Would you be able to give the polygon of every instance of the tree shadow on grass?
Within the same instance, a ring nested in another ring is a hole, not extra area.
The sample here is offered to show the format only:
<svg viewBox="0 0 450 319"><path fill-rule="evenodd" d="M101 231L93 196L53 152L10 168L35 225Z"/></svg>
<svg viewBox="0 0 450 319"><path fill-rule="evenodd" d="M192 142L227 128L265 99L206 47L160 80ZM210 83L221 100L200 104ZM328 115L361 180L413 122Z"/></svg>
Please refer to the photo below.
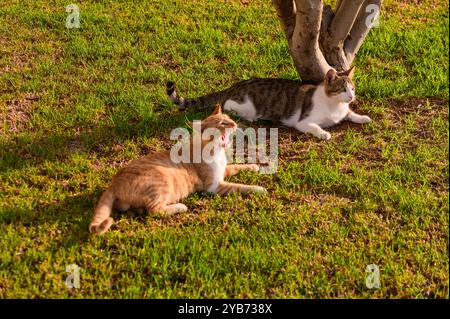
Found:
<svg viewBox="0 0 450 319"><path fill-rule="evenodd" d="M198 113L187 114L175 111L168 113L164 113L152 119L146 120L131 120L119 122L115 126L83 127L64 132L59 132L49 135L42 133L22 134L8 140L4 139L0 141L0 169L4 171L11 169L19 169L25 166L36 166L41 164L45 161L54 161L63 162L69 158L75 153L90 153L94 152L103 156L113 156L113 154L105 154L104 150L133 139L155 137L162 141L169 141L170 131L176 127L186 127L186 120L191 120L195 118L200 118Z"/></svg>
<svg viewBox="0 0 450 319"><path fill-rule="evenodd" d="M185 112L174 110L163 112L151 119L144 120L132 119L121 119L113 126L104 125L96 127L83 127L59 132L49 135L42 133L21 134L11 139L0 139L0 170L19 169L25 166L35 166L47 161L63 162L76 153L95 153L100 156L112 157L113 153L108 154L105 150L129 140L152 137L162 141L169 141L171 130L177 127L187 127L186 122L206 117L210 110ZM294 129L284 127L279 124L266 121L261 121L250 123L235 117L233 117L241 128L252 127L256 129L260 127L266 128L275 127L279 128L279 134L281 138L285 138L306 141L315 137L298 132ZM344 130L350 126L355 128L360 126L344 122L329 130L332 132Z"/></svg>
<svg viewBox="0 0 450 319"><path fill-rule="evenodd" d="M57 201L50 203L36 205L31 209L8 207L3 209L0 215L0 223L4 225L13 224L18 227L30 228L39 227L43 227L46 229L52 229L51 225L56 225L62 235L61 244L65 247L67 247L87 241L89 234L88 227L93 211L93 203L96 199L95 193L85 193L81 195L69 196L64 201Z"/></svg>
<svg viewBox="0 0 450 319"><path fill-rule="evenodd" d="M27 209L10 207L2 209L0 216L0 225L6 225L12 224L16 227L21 227L26 229L40 227L44 229L53 229L55 225L60 235L59 245L66 248L88 242L90 237L94 236L89 231L89 225L91 221L96 204L104 189L99 188L92 192L87 192L80 195L69 196L64 200L51 203L41 204L35 205L33 209ZM112 211L112 217L118 220L123 217L134 220L146 222L145 221L149 215L141 210L131 209L126 212Z"/></svg>

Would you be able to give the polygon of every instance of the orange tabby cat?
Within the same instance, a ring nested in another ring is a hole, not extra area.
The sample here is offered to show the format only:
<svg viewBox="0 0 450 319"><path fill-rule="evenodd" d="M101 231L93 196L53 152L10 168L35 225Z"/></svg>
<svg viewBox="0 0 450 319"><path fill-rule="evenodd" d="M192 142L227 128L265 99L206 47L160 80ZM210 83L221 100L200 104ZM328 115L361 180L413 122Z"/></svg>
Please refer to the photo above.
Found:
<svg viewBox="0 0 450 319"><path fill-rule="evenodd" d="M220 138L206 139L201 141L201 151L208 144L216 146L211 154L213 161L205 161L202 155L199 163L174 163L171 159L169 151L156 153L137 159L124 168L113 178L112 185L103 193L96 207L92 221L89 228L91 232L101 234L107 231L114 221L110 216L113 206L122 211L127 210L131 207L138 208L144 208L149 212L161 212L168 215L187 211L187 206L178 202L193 192L202 191L217 194L226 194L234 192L245 193L267 193L263 187L258 186L229 183L224 181L224 177L236 174L241 170L248 170L259 171L259 166L255 164L227 165L226 161L225 148L229 141L229 132L237 129L237 124L221 111L221 107L217 105L212 115L201 122L201 131L210 128L218 129L221 133ZM191 155L193 148L193 142L191 139L190 143Z"/></svg>

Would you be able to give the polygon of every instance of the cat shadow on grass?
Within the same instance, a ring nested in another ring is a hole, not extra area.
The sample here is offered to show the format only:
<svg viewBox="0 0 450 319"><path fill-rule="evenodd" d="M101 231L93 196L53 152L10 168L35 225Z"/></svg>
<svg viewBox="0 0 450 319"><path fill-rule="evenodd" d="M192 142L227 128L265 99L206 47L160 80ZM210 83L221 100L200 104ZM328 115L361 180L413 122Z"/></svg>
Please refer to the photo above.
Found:
<svg viewBox="0 0 450 319"><path fill-rule="evenodd" d="M79 153L94 153L98 156L113 156L110 152L106 153L104 149L110 149L114 146L126 143L128 141L140 138L160 137L165 140L169 140L171 130L177 127L187 127L187 122L196 119L202 118L200 113L192 113L188 114L182 113L177 110L171 110L170 113L165 112L151 119L142 120L134 119L119 121L113 126L105 124L95 127L89 126L74 128L68 130L50 134L39 133L25 134L18 135L8 140L4 139L0 140L0 170L5 171L9 169L20 169L26 166L37 166L45 161L52 161L63 162L68 159L74 154Z"/></svg>
<svg viewBox="0 0 450 319"><path fill-rule="evenodd" d="M90 237L97 236L89 233L89 225L92 218L95 206L104 189L99 188L94 191L72 196L68 195L65 200L59 200L48 203L35 205L33 209L29 209L13 207L8 207L3 209L0 215L0 223L2 227L6 227L11 224L18 229L26 229L33 237L43 235L48 237L48 233L41 234L40 229L47 231L55 231L57 232L52 239L53 243L66 248L83 243L87 242ZM149 217L157 219L164 219L166 218L157 214L149 215L144 209L131 209L125 212L121 212L117 210L113 210L113 218L119 220L123 218L140 222L145 224ZM113 226L113 230L117 227Z"/></svg>

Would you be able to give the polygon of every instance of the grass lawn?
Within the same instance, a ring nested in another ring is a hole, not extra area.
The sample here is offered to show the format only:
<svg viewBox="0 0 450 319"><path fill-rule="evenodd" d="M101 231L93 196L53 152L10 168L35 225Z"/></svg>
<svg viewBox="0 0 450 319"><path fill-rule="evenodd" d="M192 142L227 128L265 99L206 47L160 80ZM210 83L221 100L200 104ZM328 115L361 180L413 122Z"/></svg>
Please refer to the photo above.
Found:
<svg viewBox="0 0 450 319"><path fill-rule="evenodd" d="M264 185L271 196L207 196L195 193L184 201L190 211L171 218L141 214L135 211L114 215L116 224L102 237L89 235L88 227L96 201L120 167L145 153L170 148L169 132L176 127L186 127L189 120L202 118L206 113L179 113L165 96L165 81L174 79L182 95L195 96L226 87L236 81L252 77L298 78L279 22L270 0L114 1L78 1L81 13L81 29L65 28L67 1L34 1L2 0L0 7L0 298L332 298L449 298L449 90L448 84L449 16L448 0L384 1L381 26L370 33L355 62L358 101L353 109L374 119L367 125L342 124L331 129L332 141L324 142L290 129L279 128L279 169L273 176L244 172L230 181ZM69 289L65 286L66 266L73 263L81 267L81 288ZM366 265L379 265L381 288L369 289L365 286ZM241 127L251 124L239 120Z"/></svg>

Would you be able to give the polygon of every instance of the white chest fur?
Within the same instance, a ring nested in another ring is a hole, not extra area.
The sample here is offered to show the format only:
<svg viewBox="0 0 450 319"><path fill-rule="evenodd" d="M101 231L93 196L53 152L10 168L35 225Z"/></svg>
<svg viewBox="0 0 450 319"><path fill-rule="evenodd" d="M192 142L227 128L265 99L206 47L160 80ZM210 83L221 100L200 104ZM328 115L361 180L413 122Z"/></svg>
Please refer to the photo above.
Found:
<svg viewBox="0 0 450 319"><path fill-rule="evenodd" d="M220 148L220 149L212 158L210 163L208 164L211 171L211 179L212 177L211 183L207 190L209 192L215 192L220 182L223 182L224 178L225 170L227 165L227 161L226 157L225 150L224 148Z"/></svg>
<svg viewBox="0 0 450 319"><path fill-rule="evenodd" d="M309 116L303 120L317 124L323 128L332 126L342 121L347 115L349 111L349 103L341 103L337 102L332 98L326 95L322 87L319 87L314 94L312 98L313 107Z"/></svg>

